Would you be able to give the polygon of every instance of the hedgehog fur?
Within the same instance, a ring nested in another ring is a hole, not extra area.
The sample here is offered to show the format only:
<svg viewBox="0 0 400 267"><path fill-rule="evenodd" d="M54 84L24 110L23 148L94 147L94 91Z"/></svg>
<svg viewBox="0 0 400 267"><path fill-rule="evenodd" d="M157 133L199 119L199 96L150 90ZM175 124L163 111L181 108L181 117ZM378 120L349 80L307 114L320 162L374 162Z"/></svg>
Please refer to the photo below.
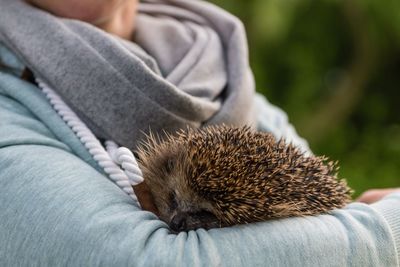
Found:
<svg viewBox="0 0 400 267"><path fill-rule="evenodd" d="M179 131L176 136L168 135L163 141L150 134L148 141L139 148L139 163L143 172L144 180L150 190L161 219L168 223L171 229L176 232L202 228L208 229L262 221L274 218L322 214L336 208L341 208L351 200L351 190L344 180L337 179L337 164L324 157L307 156L291 144L286 144L283 140L277 141L272 134L252 131L249 127L236 128L223 126L211 126L200 129L188 129Z"/></svg>

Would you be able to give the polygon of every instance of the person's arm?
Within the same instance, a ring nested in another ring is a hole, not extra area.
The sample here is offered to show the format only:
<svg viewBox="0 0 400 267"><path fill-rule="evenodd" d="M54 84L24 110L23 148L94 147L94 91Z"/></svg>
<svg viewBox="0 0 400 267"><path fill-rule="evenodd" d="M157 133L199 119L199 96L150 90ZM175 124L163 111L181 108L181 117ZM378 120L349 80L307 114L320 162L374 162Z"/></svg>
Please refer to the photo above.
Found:
<svg viewBox="0 0 400 267"><path fill-rule="evenodd" d="M398 192L399 194L400 192L400 188L378 188L376 189L370 189L362 193L357 199L358 202L362 202L364 203L371 204L380 200L384 197L390 194Z"/></svg>
<svg viewBox="0 0 400 267"><path fill-rule="evenodd" d="M0 76L0 266L239 266L393 266L398 264L395 245L399 240L400 195L395 195L380 202L381 206L373 207L362 204L353 204L342 210L335 211L330 215L279 220L220 229L190 231L177 235L169 234L166 224L160 221L151 213L140 210L127 195L94 168L89 159L82 160L85 154L78 141L51 109L34 87L5 75ZM387 209L395 219L385 217Z"/></svg>
<svg viewBox="0 0 400 267"><path fill-rule="evenodd" d="M283 138L288 142L300 148L303 152L308 153L312 153L308 145L307 141L299 136L293 126L289 121L286 113L282 110L276 106L269 103L267 99L263 95L256 93L254 100L254 104L258 123L257 128L258 130L272 133L277 139Z"/></svg>

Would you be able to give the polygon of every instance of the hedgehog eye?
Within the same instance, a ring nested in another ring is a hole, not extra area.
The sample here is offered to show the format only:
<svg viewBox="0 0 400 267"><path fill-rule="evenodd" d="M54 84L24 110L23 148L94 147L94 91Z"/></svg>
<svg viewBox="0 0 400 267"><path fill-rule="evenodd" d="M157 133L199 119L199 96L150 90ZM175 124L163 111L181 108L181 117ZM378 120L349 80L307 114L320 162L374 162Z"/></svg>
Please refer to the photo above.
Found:
<svg viewBox="0 0 400 267"><path fill-rule="evenodd" d="M174 167L174 163L172 159L170 158L166 160L165 169L165 170L167 173L171 173Z"/></svg>
<svg viewBox="0 0 400 267"><path fill-rule="evenodd" d="M169 196L170 208L171 210L175 210L178 206L177 200L176 199L176 195L174 193L170 193Z"/></svg>

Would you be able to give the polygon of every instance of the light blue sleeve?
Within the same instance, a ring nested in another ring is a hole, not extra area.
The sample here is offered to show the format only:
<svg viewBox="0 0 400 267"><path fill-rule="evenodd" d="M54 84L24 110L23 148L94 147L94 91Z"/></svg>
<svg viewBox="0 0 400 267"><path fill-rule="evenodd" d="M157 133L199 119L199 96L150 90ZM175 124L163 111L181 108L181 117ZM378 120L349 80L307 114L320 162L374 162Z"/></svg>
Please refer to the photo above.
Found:
<svg viewBox="0 0 400 267"><path fill-rule="evenodd" d="M267 99L262 95L257 93L254 99L254 105L256 113L258 124L257 126L258 130L272 133L277 139L283 139L292 144L296 146L305 153L313 154L312 153L306 140L300 137L293 126L289 121L286 113L276 106L269 103Z"/></svg>
<svg viewBox="0 0 400 267"><path fill-rule="evenodd" d="M169 234L167 226L152 214L141 210L133 204L132 200L102 174L98 170L79 141L51 108L45 99L35 87L8 75L0 73L0 266L241 266L397 266L399 262L395 242L399 242L400 195L394 195L380 202L378 206L355 204L323 216L285 219L221 229L191 231L177 235Z"/></svg>

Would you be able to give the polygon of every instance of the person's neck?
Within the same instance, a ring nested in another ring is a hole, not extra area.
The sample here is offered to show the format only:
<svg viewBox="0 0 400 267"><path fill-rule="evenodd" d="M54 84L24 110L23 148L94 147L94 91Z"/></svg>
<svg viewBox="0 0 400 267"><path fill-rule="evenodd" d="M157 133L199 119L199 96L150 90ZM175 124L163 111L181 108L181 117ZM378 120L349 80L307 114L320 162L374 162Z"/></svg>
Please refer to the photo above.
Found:
<svg viewBox="0 0 400 267"><path fill-rule="evenodd" d="M135 20L137 12L137 1L126 1L123 5L119 6L117 10L113 13L112 17L106 19L98 22L92 23L95 25L105 31L111 33L125 39L131 40L135 27Z"/></svg>

